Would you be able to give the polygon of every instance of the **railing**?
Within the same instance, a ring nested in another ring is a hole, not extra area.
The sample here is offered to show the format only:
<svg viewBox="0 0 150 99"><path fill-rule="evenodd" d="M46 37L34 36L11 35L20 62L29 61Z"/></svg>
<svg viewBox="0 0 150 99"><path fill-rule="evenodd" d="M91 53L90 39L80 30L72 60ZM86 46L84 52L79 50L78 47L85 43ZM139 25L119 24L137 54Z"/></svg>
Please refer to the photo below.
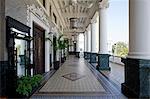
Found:
<svg viewBox="0 0 150 99"><path fill-rule="evenodd" d="M124 63L121 62L121 59L122 57L111 55L110 58L110 62L111 62L124 66Z"/></svg>

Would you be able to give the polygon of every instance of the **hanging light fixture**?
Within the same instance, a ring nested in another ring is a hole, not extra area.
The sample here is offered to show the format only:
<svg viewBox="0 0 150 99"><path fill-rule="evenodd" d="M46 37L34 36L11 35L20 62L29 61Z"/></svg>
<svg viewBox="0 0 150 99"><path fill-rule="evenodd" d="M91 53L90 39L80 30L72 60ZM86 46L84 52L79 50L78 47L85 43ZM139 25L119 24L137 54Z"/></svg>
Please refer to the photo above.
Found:
<svg viewBox="0 0 150 99"><path fill-rule="evenodd" d="M76 18L70 18L70 28L73 29L77 29L77 23L78 19Z"/></svg>

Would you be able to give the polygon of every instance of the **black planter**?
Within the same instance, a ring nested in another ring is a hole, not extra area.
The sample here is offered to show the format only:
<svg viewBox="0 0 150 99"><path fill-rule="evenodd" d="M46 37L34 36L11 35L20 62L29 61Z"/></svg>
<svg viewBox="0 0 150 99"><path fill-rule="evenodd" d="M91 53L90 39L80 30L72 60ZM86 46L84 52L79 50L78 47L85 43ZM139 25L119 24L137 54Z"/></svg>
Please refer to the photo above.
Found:
<svg viewBox="0 0 150 99"><path fill-rule="evenodd" d="M80 58L80 52L76 52L76 57L79 58Z"/></svg>
<svg viewBox="0 0 150 99"><path fill-rule="evenodd" d="M66 55L64 58L64 61L66 61Z"/></svg>
<svg viewBox="0 0 150 99"><path fill-rule="evenodd" d="M64 63L65 62L64 57L61 57L61 63Z"/></svg>
<svg viewBox="0 0 150 99"><path fill-rule="evenodd" d="M54 69L57 70L59 69L60 62L59 61L55 61L57 62L54 62Z"/></svg>

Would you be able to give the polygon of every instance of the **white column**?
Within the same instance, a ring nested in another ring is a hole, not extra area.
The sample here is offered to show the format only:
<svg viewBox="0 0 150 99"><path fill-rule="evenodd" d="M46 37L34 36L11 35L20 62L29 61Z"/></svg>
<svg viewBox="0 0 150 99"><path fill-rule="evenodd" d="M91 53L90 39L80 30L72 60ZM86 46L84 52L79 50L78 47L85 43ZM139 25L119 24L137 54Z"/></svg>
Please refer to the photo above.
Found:
<svg viewBox="0 0 150 99"><path fill-rule="evenodd" d="M99 15L96 17L96 52L99 52ZM98 14L100 13L96 13Z"/></svg>
<svg viewBox="0 0 150 99"><path fill-rule="evenodd" d="M80 52L79 43L79 33L77 36L77 50L75 51Z"/></svg>
<svg viewBox="0 0 150 99"><path fill-rule="evenodd" d="M69 53L71 50L71 45L70 47L71 43L71 39L69 39Z"/></svg>
<svg viewBox="0 0 150 99"><path fill-rule="evenodd" d="M88 40L87 33L87 29L85 32L85 52L89 51L88 50Z"/></svg>
<svg viewBox="0 0 150 99"><path fill-rule="evenodd" d="M87 29L87 42L88 44L87 43L88 47L87 52L91 52L91 25L90 23Z"/></svg>
<svg viewBox="0 0 150 99"><path fill-rule="evenodd" d="M99 44L100 50L99 48L100 54L108 54L108 50L107 35L107 14L108 2L106 1L101 1L103 2L99 2L99 17L100 15L99 20L99 30L100 28L99 33L100 33L99 36L99 40L100 46Z"/></svg>
<svg viewBox="0 0 150 99"><path fill-rule="evenodd" d="M45 72L48 72L50 69L50 42L51 41L47 40L45 42Z"/></svg>
<svg viewBox="0 0 150 99"><path fill-rule="evenodd" d="M91 51L92 53L96 53L96 21L94 19L91 24Z"/></svg>
<svg viewBox="0 0 150 99"><path fill-rule="evenodd" d="M72 39L71 46L72 44L71 49L72 53L74 50L74 36L72 36Z"/></svg>
<svg viewBox="0 0 150 99"><path fill-rule="evenodd" d="M131 58L146 59L150 59L150 11L149 13L150 5L150 1L148 0L129 0L130 12L129 10L130 14L129 14L130 19L129 26L130 26L129 31L129 52L128 57Z"/></svg>
<svg viewBox="0 0 150 99"><path fill-rule="evenodd" d="M7 55L6 42L6 37L5 24L5 0L0 0L0 61L6 61L7 59Z"/></svg>
<svg viewBox="0 0 150 99"><path fill-rule="evenodd" d="M86 52L86 42L85 35L85 31L84 33L84 52Z"/></svg>

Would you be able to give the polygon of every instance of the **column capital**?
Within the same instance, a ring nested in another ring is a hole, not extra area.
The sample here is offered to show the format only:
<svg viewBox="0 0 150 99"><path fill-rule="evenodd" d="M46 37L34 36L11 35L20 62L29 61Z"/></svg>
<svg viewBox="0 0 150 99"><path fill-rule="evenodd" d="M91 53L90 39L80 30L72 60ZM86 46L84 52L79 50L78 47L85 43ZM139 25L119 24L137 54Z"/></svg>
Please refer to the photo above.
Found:
<svg viewBox="0 0 150 99"><path fill-rule="evenodd" d="M99 2L99 9L105 9L109 7L109 3L108 0L101 0L103 1Z"/></svg>

